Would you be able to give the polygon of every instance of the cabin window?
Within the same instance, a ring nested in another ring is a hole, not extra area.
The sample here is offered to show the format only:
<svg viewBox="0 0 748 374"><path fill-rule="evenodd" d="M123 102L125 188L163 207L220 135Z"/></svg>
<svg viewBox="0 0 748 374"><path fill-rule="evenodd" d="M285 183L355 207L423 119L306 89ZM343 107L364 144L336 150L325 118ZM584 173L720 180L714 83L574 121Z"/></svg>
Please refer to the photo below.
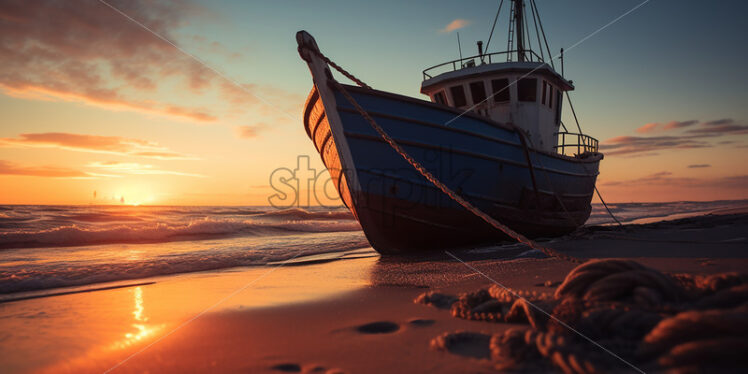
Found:
<svg viewBox="0 0 748 374"><path fill-rule="evenodd" d="M537 99L537 79L533 78L526 78L519 80L517 87L518 91L518 100L526 102L535 102Z"/></svg>
<svg viewBox="0 0 748 374"><path fill-rule="evenodd" d="M558 92L550 82L544 80L543 82L542 103L547 105L549 108L553 108L554 104L553 104L555 93Z"/></svg>
<svg viewBox="0 0 748 374"><path fill-rule="evenodd" d="M510 101L510 93L508 79L495 79L491 81L493 94L494 102L500 103L502 102L506 102Z"/></svg>
<svg viewBox="0 0 748 374"><path fill-rule="evenodd" d="M467 104L464 87L461 85L457 85L459 86L454 86L450 88L450 93L452 97L453 106L457 107L461 107Z"/></svg>
<svg viewBox="0 0 748 374"><path fill-rule="evenodd" d="M440 91L435 94L433 98L435 102L442 105L446 105L445 93L442 91Z"/></svg>
<svg viewBox="0 0 748 374"><path fill-rule="evenodd" d="M546 103L547 91L548 85L547 81L544 80L543 82L541 99L541 103L545 105ZM550 103L549 104L550 106Z"/></svg>
<svg viewBox="0 0 748 374"><path fill-rule="evenodd" d="M470 83L470 91L472 96L473 104L477 104L481 103L486 99L486 95L484 83L480 81Z"/></svg>
<svg viewBox="0 0 748 374"><path fill-rule="evenodd" d="M561 119L561 115L562 91L558 90L556 90L556 123L559 124Z"/></svg>

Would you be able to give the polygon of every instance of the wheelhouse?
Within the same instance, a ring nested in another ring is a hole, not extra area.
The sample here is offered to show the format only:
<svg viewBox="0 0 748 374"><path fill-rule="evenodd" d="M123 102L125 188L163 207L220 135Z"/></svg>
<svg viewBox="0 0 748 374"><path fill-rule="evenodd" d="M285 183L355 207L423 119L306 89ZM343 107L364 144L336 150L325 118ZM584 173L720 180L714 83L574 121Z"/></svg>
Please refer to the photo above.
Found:
<svg viewBox="0 0 748 374"><path fill-rule="evenodd" d="M429 96L433 102L463 110L470 111L503 123L512 123L528 132L534 145L541 149L552 151L557 142L557 138L555 134L559 132L563 102L563 92L574 89L572 83L561 77L549 66L542 62L532 62L485 63L477 65L469 61L487 60L488 54L456 60L455 64L466 67L431 77L429 73L444 66L441 65L425 70L421 92Z"/></svg>
<svg viewBox="0 0 748 374"><path fill-rule="evenodd" d="M516 49L492 53L483 53L482 42L478 42L478 55L446 62L424 70L421 93L428 95L432 102L465 111L469 111L501 123L509 123L523 130L533 147L540 150L565 154L569 150L578 154L597 152L597 140L580 133L569 133L562 122L562 112L564 93L574 89L574 85L555 70L552 62L546 62L541 47L541 55L526 47L523 30L528 30L523 14L524 6L522 0L512 0L509 47L516 43ZM567 137L579 136L579 144L566 144ZM538 19L534 13L531 19Z"/></svg>

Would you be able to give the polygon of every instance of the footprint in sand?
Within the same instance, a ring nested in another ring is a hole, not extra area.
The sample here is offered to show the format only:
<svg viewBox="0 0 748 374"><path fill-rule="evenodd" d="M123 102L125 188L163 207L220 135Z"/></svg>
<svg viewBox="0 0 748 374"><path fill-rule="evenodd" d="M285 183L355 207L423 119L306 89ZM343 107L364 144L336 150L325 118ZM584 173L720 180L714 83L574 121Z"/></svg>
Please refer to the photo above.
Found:
<svg viewBox="0 0 748 374"><path fill-rule="evenodd" d="M383 334L392 333L399 330L400 326L395 323L387 321L378 321L358 326L356 329L358 332L366 334Z"/></svg>
<svg viewBox="0 0 748 374"><path fill-rule="evenodd" d="M413 326L420 327L424 327L433 325L435 322L434 320L428 319L414 318L416 319L411 319L408 323Z"/></svg>
<svg viewBox="0 0 748 374"><path fill-rule="evenodd" d="M303 369L300 364L292 363L283 363L272 366L270 369L281 372L292 373L313 373L336 374L346 374L346 372L336 368L328 369L323 366L317 365L312 365Z"/></svg>
<svg viewBox="0 0 748 374"><path fill-rule="evenodd" d="M445 333L433 339L430 344L433 349L444 351L461 356L482 359L490 358L490 343L491 335L473 332L459 331L452 333Z"/></svg>
<svg viewBox="0 0 748 374"><path fill-rule="evenodd" d="M272 366L271 369L274 370L282 372L288 372L292 373L297 372L301 372L301 367L299 364L291 363L283 363Z"/></svg>

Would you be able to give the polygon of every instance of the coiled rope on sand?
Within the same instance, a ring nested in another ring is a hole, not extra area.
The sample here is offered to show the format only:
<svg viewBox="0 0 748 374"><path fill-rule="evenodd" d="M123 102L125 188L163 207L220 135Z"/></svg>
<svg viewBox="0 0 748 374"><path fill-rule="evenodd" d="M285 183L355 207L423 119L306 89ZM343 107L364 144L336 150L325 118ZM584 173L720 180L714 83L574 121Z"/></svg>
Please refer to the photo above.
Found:
<svg viewBox="0 0 748 374"><path fill-rule="evenodd" d="M684 372L730 372L748 364L748 274L726 273L707 276L689 275L669 275L629 260L592 260L573 269L553 293L515 292L496 286L453 297L432 292L420 296L414 301L427 304L438 295L440 300L452 300L451 312L454 317L474 320L520 324L490 337L491 358L498 370L548 370L554 367L565 373L598 373L630 369L622 360L644 370ZM581 338L581 334L620 357L614 357ZM549 311L550 318L537 309Z"/></svg>

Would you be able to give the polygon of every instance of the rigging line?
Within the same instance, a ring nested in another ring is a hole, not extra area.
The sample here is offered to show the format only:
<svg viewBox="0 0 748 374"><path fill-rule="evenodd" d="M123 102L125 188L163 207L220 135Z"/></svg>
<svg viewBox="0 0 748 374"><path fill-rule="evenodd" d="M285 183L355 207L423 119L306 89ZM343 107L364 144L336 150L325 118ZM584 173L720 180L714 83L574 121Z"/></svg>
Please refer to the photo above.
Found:
<svg viewBox="0 0 748 374"><path fill-rule="evenodd" d="M537 14L538 21L545 45L549 56L552 56L546 36L539 12L536 4L534 0L531 0L531 6L533 7L535 14ZM552 68L555 69L554 60L555 59L550 60Z"/></svg>
<svg viewBox="0 0 748 374"><path fill-rule="evenodd" d="M608 213L621 228L623 225L612 212L604 200L596 185L595 184L594 189L603 205L606 209ZM568 91L566 91L567 100L578 128L580 134L583 133L580 125Z"/></svg>
<svg viewBox="0 0 748 374"><path fill-rule="evenodd" d="M595 183L594 188L594 189L598 197L608 213L618 225L621 229L625 227L612 212L605 201L604 200L596 184ZM589 172L586 165L582 164L582 166L585 170L585 171Z"/></svg>
<svg viewBox="0 0 748 374"><path fill-rule="evenodd" d="M595 184L594 189L598 197L608 213L619 226L623 228L623 225L612 212L609 208L607 204L604 200L596 185ZM567 99L568 102L580 134L583 133L571 100L568 91L566 91ZM586 166L582 165L585 169L586 171Z"/></svg>
<svg viewBox="0 0 748 374"><path fill-rule="evenodd" d="M564 130L564 132L568 132L568 130L563 122L564 121L559 121L560 124Z"/></svg>
<svg viewBox="0 0 748 374"><path fill-rule="evenodd" d="M488 49L494 32L495 27L497 23L504 0L501 0L495 17L491 29L488 40L486 44L485 49L486 53L488 53Z"/></svg>
<svg viewBox="0 0 748 374"><path fill-rule="evenodd" d="M619 226L619 227L623 227L624 226L611 211L606 203L603 199L603 198L596 185L595 184L594 188L598 196L598 197L609 214Z"/></svg>
<svg viewBox="0 0 748 374"><path fill-rule="evenodd" d="M222 78L231 83L241 90L258 99L267 105L277 110L293 120L299 120L299 118L290 114L261 96L249 90L244 86L236 81L230 78L216 69L209 65L204 61L180 47L170 40L149 28L142 23L128 15L116 7L103 0L97 0L101 3L105 5L158 38L175 48L180 52L194 60L204 67L210 70Z"/></svg>
<svg viewBox="0 0 748 374"><path fill-rule="evenodd" d="M530 75L547 64L548 63L543 63L529 72L523 75L501 90L493 93L480 102L475 104L464 110L459 114L443 124L447 126L464 115L490 99L514 85L517 81ZM566 49L568 51L578 46L595 35L599 33L646 4L652 0L645 0L629 10L583 38ZM507 57L508 61L511 61L511 53L507 53ZM561 54L551 57L551 61L558 58ZM510 29L514 23L510 21ZM509 42L511 44L511 32Z"/></svg>
<svg viewBox="0 0 748 374"><path fill-rule="evenodd" d="M460 64L462 68L462 59L461 44L460 39L459 32L456 32L458 44L459 55L460 59Z"/></svg>
<svg viewBox="0 0 748 374"><path fill-rule="evenodd" d="M583 132L582 130L572 103L568 91L565 91L566 97L567 95L567 100L569 104L569 106L571 110L580 134L584 133Z"/></svg>
<svg viewBox="0 0 748 374"><path fill-rule="evenodd" d="M540 40L540 34L538 30L538 23L539 21L534 9L534 8L531 3L530 9L533 17L533 21L536 33L537 40L538 44L538 47L541 53L541 57L543 61L544 62L545 62L545 58L543 48L543 46ZM534 0L530 0L532 4L532 2ZM550 58L550 54L549 52L549 56Z"/></svg>

